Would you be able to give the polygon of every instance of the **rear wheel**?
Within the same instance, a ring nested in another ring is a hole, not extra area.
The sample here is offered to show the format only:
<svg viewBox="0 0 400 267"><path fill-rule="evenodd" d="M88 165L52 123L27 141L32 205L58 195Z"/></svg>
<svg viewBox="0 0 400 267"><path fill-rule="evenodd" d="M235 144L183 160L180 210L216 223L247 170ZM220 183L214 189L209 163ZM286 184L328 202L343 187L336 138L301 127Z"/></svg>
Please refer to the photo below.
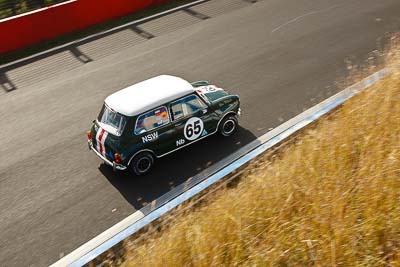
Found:
<svg viewBox="0 0 400 267"><path fill-rule="evenodd" d="M238 122L237 118L233 115L228 115L228 116L224 118L221 122L219 126L219 132L222 136L227 137L228 137L232 135L236 132L238 124Z"/></svg>
<svg viewBox="0 0 400 267"><path fill-rule="evenodd" d="M135 156L135 157L132 161L129 166L131 172L136 175L139 176L143 176L149 173L151 170L153 166L154 162L154 155L149 152L143 152Z"/></svg>

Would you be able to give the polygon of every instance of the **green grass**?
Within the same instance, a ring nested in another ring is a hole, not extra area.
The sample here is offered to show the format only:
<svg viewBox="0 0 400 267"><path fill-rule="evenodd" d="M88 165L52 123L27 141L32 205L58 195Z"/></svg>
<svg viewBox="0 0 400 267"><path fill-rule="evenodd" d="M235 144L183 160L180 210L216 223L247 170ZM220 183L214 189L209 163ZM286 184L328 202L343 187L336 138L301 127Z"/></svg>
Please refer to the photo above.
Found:
<svg viewBox="0 0 400 267"><path fill-rule="evenodd" d="M400 70L400 49L394 49L388 56L388 65L395 73L354 98L298 136L295 141L285 146L275 156L266 155L259 158L257 163L250 166L238 185L234 188L226 188L207 198L206 204L176 217L159 232L149 234L137 242L133 240L124 242L126 251L124 266L400 266Z"/></svg>
<svg viewBox="0 0 400 267"><path fill-rule="evenodd" d="M118 18L93 26L68 34L21 49L4 54L1 55L0 60L0 65L44 51L60 45L74 41L96 33L101 32L132 21L137 20L172 8L188 3L196 1L194 0L172 0L165 3L158 5L153 6L149 8Z"/></svg>

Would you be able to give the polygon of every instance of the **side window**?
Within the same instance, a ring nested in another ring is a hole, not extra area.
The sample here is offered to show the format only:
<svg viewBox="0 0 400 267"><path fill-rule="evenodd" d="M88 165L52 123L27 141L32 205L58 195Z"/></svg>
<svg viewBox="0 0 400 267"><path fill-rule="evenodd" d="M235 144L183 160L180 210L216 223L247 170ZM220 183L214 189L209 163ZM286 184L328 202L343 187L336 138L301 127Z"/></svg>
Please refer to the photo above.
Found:
<svg viewBox="0 0 400 267"><path fill-rule="evenodd" d="M169 118L168 116L166 107L161 107L157 109L146 113L139 116L137 120L136 125L134 132L137 135L139 135L147 132L156 128L160 127L169 123Z"/></svg>
<svg viewBox="0 0 400 267"><path fill-rule="evenodd" d="M178 120L182 118L190 115L196 112L205 108L207 106L195 95L191 95L184 98L174 102L171 105L171 110L173 118L173 120Z"/></svg>

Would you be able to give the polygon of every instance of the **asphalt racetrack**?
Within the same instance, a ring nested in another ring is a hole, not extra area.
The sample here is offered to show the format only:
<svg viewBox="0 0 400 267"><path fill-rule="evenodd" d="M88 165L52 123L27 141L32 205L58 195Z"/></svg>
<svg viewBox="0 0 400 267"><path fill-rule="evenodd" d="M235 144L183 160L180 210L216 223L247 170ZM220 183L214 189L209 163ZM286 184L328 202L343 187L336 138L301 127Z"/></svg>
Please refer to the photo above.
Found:
<svg viewBox="0 0 400 267"><path fill-rule="evenodd" d="M400 30L400 0L262 0L252 4L241 0L242 7L220 14L217 9L207 9L208 5L222 3L226 0L213 0L196 9L207 18L170 31L161 18L143 26L143 30L156 36L137 44L54 75L32 82L20 82L17 88L10 92L0 91L0 241L0 266L44 266L49 265L159 196L286 120L337 92L336 83L347 74L346 62L349 58L354 64L362 64L382 45L390 34ZM191 81L206 79L241 96L242 107L241 128L233 138L227 140L213 136L158 161L152 174L143 178L135 178L126 173L114 173L107 167L87 148L86 132L97 115L106 96L133 83L164 73L183 77Z"/></svg>

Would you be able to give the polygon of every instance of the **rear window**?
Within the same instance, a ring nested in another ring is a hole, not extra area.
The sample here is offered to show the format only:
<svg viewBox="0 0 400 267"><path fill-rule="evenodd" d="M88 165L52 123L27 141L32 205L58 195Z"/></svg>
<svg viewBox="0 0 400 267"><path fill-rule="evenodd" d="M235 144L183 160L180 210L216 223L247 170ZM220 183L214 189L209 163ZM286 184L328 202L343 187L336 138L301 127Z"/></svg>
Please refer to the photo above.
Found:
<svg viewBox="0 0 400 267"><path fill-rule="evenodd" d="M103 105L103 107L98 117L98 122L99 122L110 127L114 129L116 134L120 136L122 133L125 127L126 123L126 117L114 111L105 105Z"/></svg>

